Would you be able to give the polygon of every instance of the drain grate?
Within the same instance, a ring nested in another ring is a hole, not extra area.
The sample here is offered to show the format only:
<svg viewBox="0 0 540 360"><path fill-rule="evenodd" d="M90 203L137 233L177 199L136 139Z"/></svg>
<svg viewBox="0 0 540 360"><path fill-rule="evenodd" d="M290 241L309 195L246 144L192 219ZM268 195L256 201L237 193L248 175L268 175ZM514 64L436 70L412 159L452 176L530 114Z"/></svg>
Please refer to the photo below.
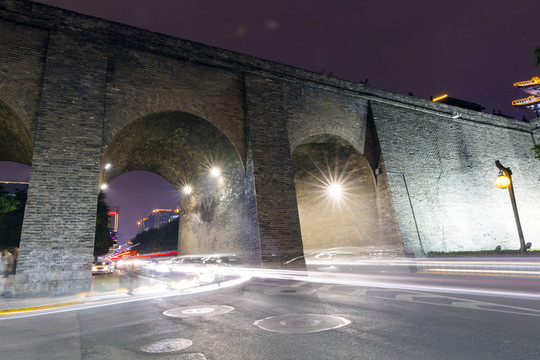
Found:
<svg viewBox="0 0 540 360"><path fill-rule="evenodd" d="M163 314L167 316L181 318L201 316L209 316L222 315L232 311L234 308L230 306L220 305L222 306L214 305L207 305L205 306L183 307L167 310Z"/></svg>
<svg viewBox="0 0 540 360"><path fill-rule="evenodd" d="M157 341L141 346L140 350L147 353L166 353L178 351L185 349L191 346L194 343L188 339L179 338L174 339L168 339Z"/></svg>
<svg viewBox="0 0 540 360"><path fill-rule="evenodd" d="M324 331L338 328L350 324L349 320L341 317L330 315L308 314L292 314L288 315L270 317L256 321L254 324L264 330L283 333L307 333Z"/></svg>

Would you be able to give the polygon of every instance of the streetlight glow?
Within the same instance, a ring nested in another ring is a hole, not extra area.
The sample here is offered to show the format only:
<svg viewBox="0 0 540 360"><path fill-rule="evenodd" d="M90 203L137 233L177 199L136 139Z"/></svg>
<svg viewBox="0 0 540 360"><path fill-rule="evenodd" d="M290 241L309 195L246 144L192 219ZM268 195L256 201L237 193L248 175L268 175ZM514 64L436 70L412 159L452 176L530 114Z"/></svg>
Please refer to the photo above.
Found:
<svg viewBox="0 0 540 360"><path fill-rule="evenodd" d="M112 164L111 163L107 163L104 165L104 169L107 170L109 170L112 166Z"/></svg>
<svg viewBox="0 0 540 360"><path fill-rule="evenodd" d="M103 190L107 189L108 185L105 183L101 185L100 189Z"/></svg>
<svg viewBox="0 0 540 360"><path fill-rule="evenodd" d="M502 174L501 174L496 178L495 183L498 188L503 189L507 188L510 184L510 180L506 175Z"/></svg>
<svg viewBox="0 0 540 360"><path fill-rule="evenodd" d="M330 196L334 198L340 198L343 194L343 190L342 186L338 183L332 183L327 186L327 191Z"/></svg>
<svg viewBox="0 0 540 360"><path fill-rule="evenodd" d="M192 193L193 189L190 185L186 185L183 190L184 194L188 195Z"/></svg>
<svg viewBox="0 0 540 360"><path fill-rule="evenodd" d="M214 177L219 177L221 174L221 170L219 168L215 167L214 167L210 169L210 174Z"/></svg>

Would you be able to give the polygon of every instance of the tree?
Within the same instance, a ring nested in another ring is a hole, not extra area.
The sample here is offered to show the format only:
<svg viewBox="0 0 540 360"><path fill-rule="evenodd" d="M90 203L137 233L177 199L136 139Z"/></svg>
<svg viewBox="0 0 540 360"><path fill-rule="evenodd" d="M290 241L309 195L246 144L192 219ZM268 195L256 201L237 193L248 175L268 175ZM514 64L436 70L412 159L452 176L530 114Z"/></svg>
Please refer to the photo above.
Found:
<svg viewBox="0 0 540 360"><path fill-rule="evenodd" d="M11 196L1 196L0 199L0 213L8 213L17 210L18 206L21 202L15 199Z"/></svg>
<svg viewBox="0 0 540 360"><path fill-rule="evenodd" d="M535 158L539 160L540 160L540 145L535 145L532 149L535 153ZM540 177L539 180L540 182Z"/></svg>
<svg viewBox="0 0 540 360"><path fill-rule="evenodd" d="M149 253L162 251L177 250L178 240L178 232L179 220L177 218L160 229L152 229L138 234L132 241L133 244L139 244L136 248L139 253Z"/></svg>
<svg viewBox="0 0 540 360"><path fill-rule="evenodd" d="M106 196L104 193L100 192L98 196L98 202L96 218L95 242L94 245L94 256L100 256L106 254L110 248L113 244L113 240L111 236L108 222L109 222L108 214L109 210L108 206L106 202Z"/></svg>
<svg viewBox="0 0 540 360"><path fill-rule="evenodd" d="M4 187L0 184L0 248L10 248L19 247L22 227L27 196L26 190L16 189L14 195L7 192Z"/></svg>
<svg viewBox="0 0 540 360"><path fill-rule="evenodd" d="M540 64L540 46L538 46L534 49L535 59L535 66L539 66ZM540 160L540 145L535 145L532 149L534 152L535 150L535 158Z"/></svg>

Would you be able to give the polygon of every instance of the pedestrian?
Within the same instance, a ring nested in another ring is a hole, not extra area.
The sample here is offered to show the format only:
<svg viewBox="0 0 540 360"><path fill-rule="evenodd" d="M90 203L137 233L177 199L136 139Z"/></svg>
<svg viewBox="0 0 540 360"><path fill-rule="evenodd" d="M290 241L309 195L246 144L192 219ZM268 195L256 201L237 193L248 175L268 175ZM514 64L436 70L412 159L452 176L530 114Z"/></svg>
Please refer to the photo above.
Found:
<svg viewBox="0 0 540 360"><path fill-rule="evenodd" d="M6 249L4 249L3 252L3 277L6 278L8 277L12 269L13 265L13 257L11 253Z"/></svg>
<svg viewBox="0 0 540 360"><path fill-rule="evenodd" d="M0 269L2 272L4 268L3 264L4 266L4 261L3 250L0 250Z"/></svg>
<svg viewBox="0 0 540 360"><path fill-rule="evenodd" d="M15 275L17 266L18 258L18 254L19 250L18 247L15 247L12 255L13 257L13 261L12 274Z"/></svg>

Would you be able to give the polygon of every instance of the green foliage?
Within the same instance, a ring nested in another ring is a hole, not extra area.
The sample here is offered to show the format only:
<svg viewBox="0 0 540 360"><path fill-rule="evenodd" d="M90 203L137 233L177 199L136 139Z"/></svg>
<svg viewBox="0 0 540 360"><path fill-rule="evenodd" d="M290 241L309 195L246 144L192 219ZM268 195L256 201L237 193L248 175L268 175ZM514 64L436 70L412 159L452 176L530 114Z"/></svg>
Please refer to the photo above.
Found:
<svg viewBox="0 0 540 360"><path fill-rule="evenodd" d="M161 229L152 229L139 234L132 240L133 244L139 244L135 248L140 254L164 251L177 250L178 242L178 232L179 220L176 219Z"/></svg>
<svg viewBox="0 0 540 360"><path fill-rule="evenodd" d="M536 146L531 149L535 152L535 158L540 160L540 145L534 145Z"/></svg>
<svg viewBox="0 0 540 360"><path fill-rule="evenodd" d="M18 206L21 202L15 199L11 196L0 196L0 213L8 213L17 210Z"/></svg>
<svg viewBox="0 0 540 360"><path fill-rule="evenodd" d="M111 246L113 245L113 241L109 233L108 222L108 215L109 209L107 203L105 202L106 196L105 194L100 192L98 196L97 212L96 217L95 241L94 246L94 256L98 256L106 254Z"/></svg>
<svg viewBox="0 0 540 360"><path fill-rule="evenodd" d="M4 187L0 185L0 248L10 248L19 247L20 240L25 207L27 198L27 194L26 190L17 189L13 195L5 191Z"/></svg>
<svg viewBox="0 0 540 360"><path fill-rule="evenodd" d="M540 160L540 145L535 145L532 149L535 153L535 158L539 160ZM540 177L539 180L540 182Z"/></svg>

